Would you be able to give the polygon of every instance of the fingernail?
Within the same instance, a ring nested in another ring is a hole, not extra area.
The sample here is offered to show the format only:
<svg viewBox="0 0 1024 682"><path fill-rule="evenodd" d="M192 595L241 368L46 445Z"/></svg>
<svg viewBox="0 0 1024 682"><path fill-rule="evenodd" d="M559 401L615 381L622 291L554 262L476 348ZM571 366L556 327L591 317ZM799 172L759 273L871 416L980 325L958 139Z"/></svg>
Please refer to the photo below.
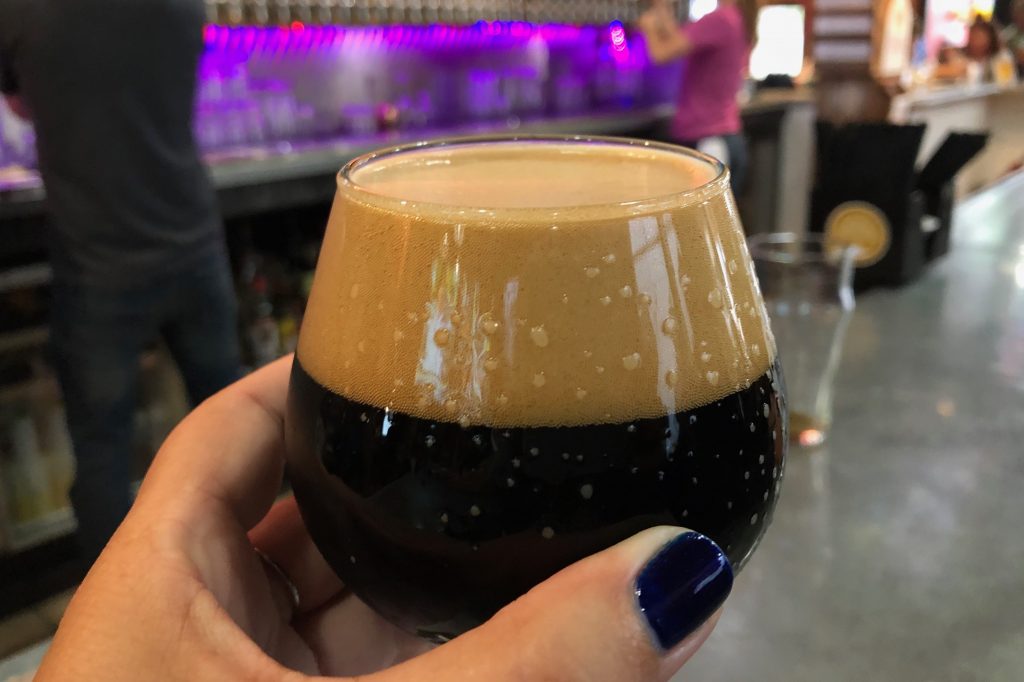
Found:
<svg viewBox="0 0 1024 682"><path fill-rule="evenodd" d="M722 605L732 588L733 576L731 565L722 551L712 540L696 532L686 532L673 539L651 558L638 574L635 585L637 604L662 650L670 650L696 630Z"/></svg>

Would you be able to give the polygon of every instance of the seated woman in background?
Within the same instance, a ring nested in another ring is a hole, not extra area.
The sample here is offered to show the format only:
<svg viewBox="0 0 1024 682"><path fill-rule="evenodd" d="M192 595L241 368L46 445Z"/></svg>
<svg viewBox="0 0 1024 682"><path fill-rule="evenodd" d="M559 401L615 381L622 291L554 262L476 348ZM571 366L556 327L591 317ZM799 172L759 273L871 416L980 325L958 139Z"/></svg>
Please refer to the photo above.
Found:
<svg viewBox="0 0 1024 682"><path fill-rule="evenodd" d="M651 8L638 20L651 60L659 64L686 57L671 135L674 142L700 150L718 158L730 168L734 193L742 188L747 164L747 153L741 125L738 97L747 68L751 44L755 33L758 0L720 0L716 9L695 22L680 26L665 0L653 0Z"/></svg>
<svg viewBox="0 0 1024 682"><path fill-rule="evenodd" d="M964 47L960 49L947 47L940 52L938 65L934 74L937 79L958 80L965 79L971 82L989 82L995 79L995 63L998 58L1005 58L998 34L993 24L978 16L969 28L967 41Z"/></svg>
<svg viewBox="0 0 1024 682"><path fill-rule="evenodd" d="M1002 34L1003 41L1016 62L1018 77L1024 79L1024 0L1015 0L1012 6L1011 22L1007 25Z"/></svg>

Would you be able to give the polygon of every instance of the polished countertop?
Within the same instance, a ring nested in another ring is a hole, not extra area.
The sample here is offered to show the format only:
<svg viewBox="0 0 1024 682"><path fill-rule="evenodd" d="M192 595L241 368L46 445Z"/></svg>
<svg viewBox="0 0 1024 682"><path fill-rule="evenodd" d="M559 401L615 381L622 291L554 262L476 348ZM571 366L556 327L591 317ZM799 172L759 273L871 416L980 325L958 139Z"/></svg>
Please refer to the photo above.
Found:
<svg viewBox="0 0 1024 682"><path fill-rule="evenodd" d="M1024 94L1024 84L1000 84L988 82L978 83L933 83L919 86L897 96L893 99L906 106L918 108L944 106L965 101L1003 95Z"/></svg>
<svg viewBox="0 0 1024 682"><path fill-rule="evenodd" d="M966 202L958 209L954 249L918 281L902 289L872 291L859 297L837 382L834 428L828 446L815 452L790 451L782 495L771 529L737 582L716 632L676 680L691 682L882 682L1019 682L1024 679L1024 173Z"/></svg>

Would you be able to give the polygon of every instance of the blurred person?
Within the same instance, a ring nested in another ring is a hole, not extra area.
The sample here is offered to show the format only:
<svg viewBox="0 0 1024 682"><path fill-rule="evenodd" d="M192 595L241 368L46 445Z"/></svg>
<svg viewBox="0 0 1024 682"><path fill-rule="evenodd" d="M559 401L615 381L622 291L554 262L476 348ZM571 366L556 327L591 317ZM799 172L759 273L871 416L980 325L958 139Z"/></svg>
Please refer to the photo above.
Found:
<svg viewBox="0 0 1024 682"><path fill-rule="evenodd" d="M1015 0L1012 6L1011 21L1003 31L1001 37L1006 48L1011 53L1016 65L1019 78L1024 78L1024 0Z"/></svg>
<svg viewBox="0 0 1024 682"><path fill-rule="evenodd" d="M706 152L716 157L729 167L734 191L742 191L747 169L747 147L743 136L738 97L748 66L750 50L755 34L758 7L757 0L720 0L716 9L698 20L679 26L666 0L653 0L651 6L641 17L639 22L651 60L659 64L686 57L681 79L681 86L670 134L674 142Z"/></svg>
<svg viewBox="0 0 1024 682"><path fill-rule="evenodd" d="M197 64L203 49L204 3L200 0L0 0L0 88L12 110L35 123L40 170L47 194L50 257L53 269L51 348L64 399L77 466L71 497L86 561L94 559L131 507L131 461L140 356L146 346L161 336L181 369L191 401L196 404L240 376L235 294L216 198L191 130Z"/></svg>
<svg viewBox="0 0 1024 682"><path fill-rule="evenodd" d="M315 675L345 676L351 682L543 681L667 682L710 635L733 584L733 572L723 552L708 537L680 528L657 526L565 568L506 607L482 625L436 648L388 623L345 588L314 545L293 498L275 503L284 467L286 398L291 359L283 359L236 383L199 407L172 433L159 452L130 513L72 599L35 680L39 682L168 680L194 682L230 680L301 682Z"/></svg>
<svg viewBox="0 0 1024 682"><path fill-rule="evenodd" d="M939 61L934 74L936 78L952 80L966 79L971 82L992 81L994 74L994 60L1001 52L1001 44L999 36L993 24L978 16L969 27L967 41L963 48L944 48L939 55Z"/></svg>

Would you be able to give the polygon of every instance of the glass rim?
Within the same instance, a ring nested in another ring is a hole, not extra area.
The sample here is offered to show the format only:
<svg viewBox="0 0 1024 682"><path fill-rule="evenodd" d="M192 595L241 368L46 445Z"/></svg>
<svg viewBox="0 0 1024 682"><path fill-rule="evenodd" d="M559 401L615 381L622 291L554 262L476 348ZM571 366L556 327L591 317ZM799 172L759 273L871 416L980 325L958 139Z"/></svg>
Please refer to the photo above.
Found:
<svg viewBox="0 0 1024 682"><path fill-rule="evenodd" d="M752 235L746 239L750 254L753 259L783 265L815 265L840 266L844 260L852 260L856 252L856 247L832 250L827 249L825 234L820 233L771 232ZM796 254L784 248L797 245L801 249ZM807 245L813 245L816 250L807 250Z"/></svg>
<svg viewBox="0 0 1024 682"><path fill-rule="evenodd" d="M448 137L414 142L383 148L360 155L347 162L337 174L337 188L365 203L399 209L404 212L420 207L443 213L469 214L485 217L548 214L579 209L622 214L637 214L694 204L726 191L729 187L729 170L722 162L702 152L678 145L626 137L588 135L516 134L503 134ZM711 179L695 187L668 194L623 202L607 202L555 205L547 207L501 207L405 200L392 196L372 191L356 182L351 177L354 172L370 164L406 153L440 148L490 145L514 142L589 144L652 149L687 157L712 168L713 174Z"/></svg>

